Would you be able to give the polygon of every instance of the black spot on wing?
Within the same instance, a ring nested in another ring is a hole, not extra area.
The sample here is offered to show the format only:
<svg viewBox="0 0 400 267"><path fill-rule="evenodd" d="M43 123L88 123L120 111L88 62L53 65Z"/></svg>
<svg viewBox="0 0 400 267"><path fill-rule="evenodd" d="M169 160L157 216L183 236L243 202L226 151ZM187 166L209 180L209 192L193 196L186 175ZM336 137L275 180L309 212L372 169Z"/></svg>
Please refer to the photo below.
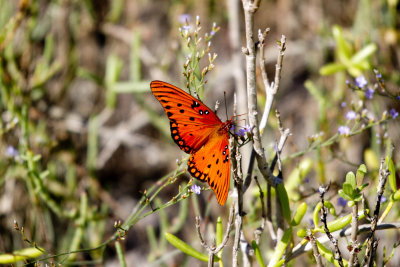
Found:
<svg viewBox="0 0 400 267"><path fill-rule="evenodd" d="M193 100L193 102L191 106L193 109L197 107L200 107L200 105L197 101Z"/></svg>

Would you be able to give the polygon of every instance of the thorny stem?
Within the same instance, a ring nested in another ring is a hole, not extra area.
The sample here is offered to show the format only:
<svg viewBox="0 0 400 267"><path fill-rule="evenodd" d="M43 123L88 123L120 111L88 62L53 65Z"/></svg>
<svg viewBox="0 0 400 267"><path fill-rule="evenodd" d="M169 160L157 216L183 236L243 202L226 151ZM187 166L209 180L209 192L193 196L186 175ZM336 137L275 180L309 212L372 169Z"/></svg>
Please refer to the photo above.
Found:
<svg viewBox="0 0 400 267"><path fill-rule="evenodd" d="M381 159L379 174L380 175L379 180L379 182L377 190L377 198L374 213L371 224L371 230L369 235L367 239L367 242L365 256L363 266L368 266L366 265L372 266L373 262L373 246L375 242L374 234L377 226L378 219L380 208L381 203L381 199L383 194L387 178L388 177L390 173L387 166L385 168L385 160Z"/></svg>
<svg viewBox="0 0 400 267"><path fill-rule="evenodd" d="M320 197L320 201L322 206L321 209L322 214L321 217L321 222L323 223L325 232L332 244L333 244L335 252L335 260L338 262L339 266L343 267L343 261L340 250L339 249L337 241L332 235L329 230L327 224L327 209L324 204L324 196L325 194L328 190L330 185L326 186L328 187L319 186Z"/></svg>

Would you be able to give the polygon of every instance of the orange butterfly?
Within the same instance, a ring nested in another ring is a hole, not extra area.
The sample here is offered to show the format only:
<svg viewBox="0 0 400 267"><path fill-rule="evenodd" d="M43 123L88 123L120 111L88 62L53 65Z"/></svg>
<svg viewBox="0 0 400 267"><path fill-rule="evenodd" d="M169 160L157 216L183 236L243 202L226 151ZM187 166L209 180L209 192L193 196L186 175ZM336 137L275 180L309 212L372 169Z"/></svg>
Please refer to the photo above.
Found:
<svg viewBox="0 0 400 267"><path fill-rule="evenodd" d="M163 107L170 121L170 125L171 135L176 144L185 152L191 154L188 163L188 172L195 178L208 183L215 193L218 201L220 205L224 205L226 201L229 189L230 179L229 138L229 130L232 124L231 119L223 123L214 112L199 100L175 86L162 81L152 81L150 85L152 91L154 95Z"/></svg>

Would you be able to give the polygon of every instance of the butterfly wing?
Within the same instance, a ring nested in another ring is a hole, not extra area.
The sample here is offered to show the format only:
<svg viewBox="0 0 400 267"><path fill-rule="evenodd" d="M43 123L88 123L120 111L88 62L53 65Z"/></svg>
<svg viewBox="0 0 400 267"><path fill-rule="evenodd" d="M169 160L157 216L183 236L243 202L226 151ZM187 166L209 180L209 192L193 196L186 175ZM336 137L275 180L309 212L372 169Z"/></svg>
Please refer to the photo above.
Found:
<svg viewBox="0 0 400 267"><path fill-rule="evenodd" d="M229 189L230 181L230 170L229 147L229 135L227 131L223 132L219 131L214 133L212 137L200 150L190 156L188 163L188 171L193 177L208 183L215 193L219 204L223 206L226 201Z"/></svg>
<svg viewBox="0 0 400 267"><path fill-rule="evenodd" d="M192 154L200 149L208 140L211 134L217 130L220 129L223 124L216 114L199 100L177 87L162 81L152 81L150 86L153 93L163 107L170 121L170 125L171 135L174 141L184 152Z"/></svg>

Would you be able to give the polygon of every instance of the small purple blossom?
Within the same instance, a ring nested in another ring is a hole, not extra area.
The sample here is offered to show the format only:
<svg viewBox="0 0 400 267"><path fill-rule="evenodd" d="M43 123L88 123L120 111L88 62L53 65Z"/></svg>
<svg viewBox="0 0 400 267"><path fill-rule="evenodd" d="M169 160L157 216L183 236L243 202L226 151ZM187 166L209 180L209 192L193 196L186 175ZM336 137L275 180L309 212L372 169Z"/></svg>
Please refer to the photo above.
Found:
<svg viewBox="0 0 400 267"><path fill-rule="evenodd" d="M397 96L396 99L399 100L400 100L400 96Z"/></svg>
<svg viewBox="0 0 400 267"><path fill-rule="evenodd" d="M363 76L358 76L360 77L356 77L355 81L357 86L361 88L365 87L368 83L365 77Z"/></svg>
<svg viewBox="0 0 400 267"><path fill-rule="evenodd" d="M198 195L200 195L201 191L201 187L197 185L194 184L193 186L192 184L191 191Z"/></svg>
<svg viewBox="0 0 400 267"><path fill-rule="evenodd" d="M399 112L398 112L394 109L392 108L389 113L390 113L390 116L394 119L398 117L399 116Z"/></svg>
<svg viewBox="0 0 400 267"><path fill-rule="evenodd" d="M184 31L189 31L191 27L190 25L183 25L182 28Z"/></svg>
<svg viewBox="0 0 400 267"><path fill-rule="evenodd" d="M179 15L179 19L178 17L179 22L183 23L187 23L190 22L191 18L190 14L183 14Z"/></svg>
<svg viewBox="0 0 400 267"><path fill-rule="evenodd" d="M381 199L381 203L383 203L387 201L387 198L386 197L382 195Z"/></svg>
<svg viewBox="0 0 400 267"><path fill-rule="evenodd" d="M374 94L374 90L373 90L369 88L367 88L365 92L365 97L368 99L372 99Z"/></svg>
<svg viewBox="0 0 400 267"><path fill-rule="evenodd" d="M345 198L339 197L337 201L337 204L343 207L345 207L347 204L347 200L343 199Z"/></svg>
<svg viewBox="0 0 400 267"><path fill-rule="evenodd" d="M339 125L338 132L340 135L348 135L350 132L350 128L347 126L342 126L344 125L340 126Z"/></svg>
<svg viewBox="0 0 400 267"><path fill-rule="evenodd" d="M376 77L380 79L381 77L382 79L382 74L381 73L377 73Z"/></svg>
<svg viewBox="0 0 400 267"><path fill-rule="evenodd" d="M309 183L310 181L310 180L307 176L304 180L305 183Z"/></svg>
<svg viewBox="0 0 400 267"><path fill-rule="evenodd" d="M19 156L19 151L12 146L8 146L6 151L6 155L9 157L15 157Z"/></svg>
<svg viewBox="0 0 400 267"><path fill-rule="evenodd" d="M243 128L239 129L236 133L236 135L241 136L245 136L246 133L250 133L251 131L251 127L249 125L245 125Z"/></svg>
<svg viewBox="0 0 400 267"><path fill-rule="evenodd" d="M342 101L344 102L341 102L341 107L343 108L347 106L346 102Z"/></svg>
<svg viewBox="0 0 400 267"><path fill-rule="evenodd" d="M214 36L216 32L212 30L210 33L211 36Z"/></svg>
<svg viewBox="0 0 400 267"><path fill-rule="evenodd" d="M356 118L357 114L355 111L348 111L346 114L347 121L348 120L354 120Z"/></svg>

